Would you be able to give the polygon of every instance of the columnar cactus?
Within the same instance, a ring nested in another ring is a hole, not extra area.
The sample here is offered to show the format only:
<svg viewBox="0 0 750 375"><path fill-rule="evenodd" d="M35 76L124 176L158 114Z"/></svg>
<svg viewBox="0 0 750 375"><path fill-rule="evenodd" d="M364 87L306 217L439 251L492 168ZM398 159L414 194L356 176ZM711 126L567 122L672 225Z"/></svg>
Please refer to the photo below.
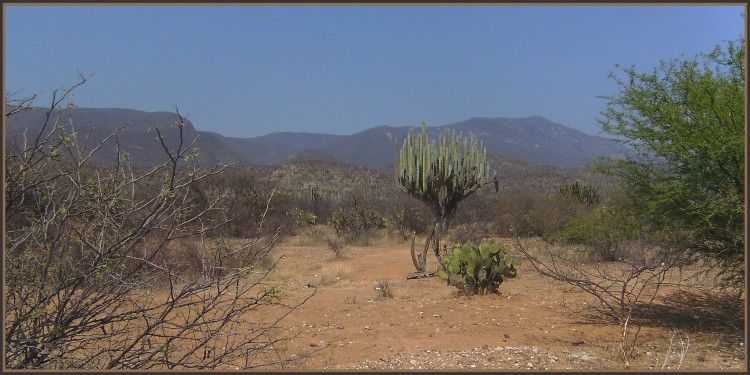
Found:
<svg viewBox="0 0 750 375"><path fill-rule="evenodd" d="M450 220L455 213L460 202L481 187L494 180L496 191L499 184L493 173L490 172L486 148L474 135L468 140L461 134L446 128L437 143L429 139L427 126L423 124L421 135L417 136L414 127L411 128L397 156L396 169L397 178L401 189L431 207L435 218L435 225L425 244L422 254L415 256L413 240L411 250L415 266L418 272L424 272L426 268L426 257L431 242L433 242L435 254L442 268L446 269L439 252L440 235L447 230Z"/></svg>
<svg viewBox="0 0 750 375"><path fill-rule="evenodd" d="M596 187L583 184L578 180L573 183L560 185L560 194L563 196L570 197L584 204L593 205L597 204L601 199L601 195Z"/></svg>
<svg viewBox="0 0 750 375"><path fill-rule="evenodd" d="M320 191L318 187L314 185L311 185L309 189L309 200L312 202L316 202L320 200L321 200L322 196Z"/></svg>

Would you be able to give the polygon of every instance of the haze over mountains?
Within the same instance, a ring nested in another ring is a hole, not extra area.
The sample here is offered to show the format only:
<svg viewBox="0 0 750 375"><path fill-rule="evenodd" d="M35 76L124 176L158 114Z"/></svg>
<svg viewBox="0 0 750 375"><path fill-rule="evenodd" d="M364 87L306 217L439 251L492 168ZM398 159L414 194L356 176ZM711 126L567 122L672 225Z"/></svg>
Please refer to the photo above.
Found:
<svg viewBox="0 0 750 375"><path fill-rule="evenodd" d="M218 161L245 164L273 165L291 161L338 161L377 169L393 164L397 145L401 143L411 126L378 126L350 135L279 132L251 138L226 137L214 132L197 130L188 120L183 137L188 140L198 137L194 145L201 151L197 159L202 164L211 164ZM627 151L625 147L607 138L589 135L541 117L511 118L474 118L457 123L438 126L429 123L431 134L436 135L446 127L461 132L466 136L473 134L483 141L489 152L503 157L562 167L577 166L586 161L601 156L620 157ZM129 122L119 133L120 147L130 154L130 159L135 166L152 165L164 159L164 154L155 138L156 133L148 128L156 126L163 130L170 129L170 124L177 119L177 114L169 112L146 112L128 109L74 108L69 117L80 137L94 128L87 143L91 147L117 128ZM44 120L43 109L20 112L6 119L5 134L9 145L26 130L38 129ZM100 152L95 160L106 164L114 160L111 152ZM176 143L176 131L172 129L166 132L172 146ZM69 121L67 116L61 124Z"/></svg>

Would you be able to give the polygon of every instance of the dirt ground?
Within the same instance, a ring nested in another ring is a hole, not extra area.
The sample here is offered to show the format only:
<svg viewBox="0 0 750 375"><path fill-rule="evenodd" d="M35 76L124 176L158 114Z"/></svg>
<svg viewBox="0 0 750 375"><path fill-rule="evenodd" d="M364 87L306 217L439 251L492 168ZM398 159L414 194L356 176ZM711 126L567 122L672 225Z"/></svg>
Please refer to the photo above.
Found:
<svg viewBox="0 0 750 375"><path fill-rule="evenodd" d="M286 349L288 355L316 350L311 357L294 363L289 369L306 370L381 370L404 369L440 370L457 369L496 370L626 370L619 349L619 329L618 325L595 322L576 312L594 301L589 296L571 292L567 286L554 284L522 263L517 278L508 280L500 286L501 295L457 296L456 289L437 277L407 280L406 276L414 271L407 243L375 247L350 247L345 258L339 260L324 246L280 246L275 255L284 255L273 274L273 280L280 283L291 296L315 295L281 322L290 334L297 334ZM746 371L746 339L744 335L744 312L713 291L693 285L669 292L662 298L659 318L641 330L635 358L630 359L631 370L677 369L691 371ZM670 339L676 328L687 334L690 346L675 344L670 355ZM381 286L388 286L394 296L384 298ZM680 348L688 348L680 366ZM427 267L436 267L431 257ZM521 260L519 253L510 252Z"/></svg>

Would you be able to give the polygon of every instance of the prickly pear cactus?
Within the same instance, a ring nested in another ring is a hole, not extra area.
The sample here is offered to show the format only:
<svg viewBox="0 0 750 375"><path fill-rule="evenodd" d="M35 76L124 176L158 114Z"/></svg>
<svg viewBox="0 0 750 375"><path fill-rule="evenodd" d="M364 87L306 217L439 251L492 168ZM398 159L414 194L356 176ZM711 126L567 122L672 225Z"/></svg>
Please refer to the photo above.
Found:
<svg viewBox="0 0 750 375"><path fill-rule="evenodd" d="M467 293L476 294L498 293L499 286L506 278L516 278L519 261L507 256L507 247L492 241L483 241L479 245L469 242L455 244L452 253L444 258L446 270L438 270L438 276L447 281L449 285L453 285Z"/></svg>

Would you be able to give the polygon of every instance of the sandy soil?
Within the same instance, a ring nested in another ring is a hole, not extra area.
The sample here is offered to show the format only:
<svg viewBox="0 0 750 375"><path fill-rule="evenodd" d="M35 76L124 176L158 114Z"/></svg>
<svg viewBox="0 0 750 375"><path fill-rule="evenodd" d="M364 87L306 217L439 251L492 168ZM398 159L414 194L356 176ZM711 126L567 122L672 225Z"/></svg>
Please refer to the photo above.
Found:
<svg viewBox="0 0 750 375"><path fill-rule="evenodd" d="M349 247L346 258L338 259L323 246L280 246L275 255L284 255L272 277L292 296L315 295L286 318L282 323L295 338L289 344L287 355L317 349L310 358L295 363L291 368L300 370L365 369L414 369L543 370L626 370L619 350L619 326L595 322L576 312L593 301L589 296L570 292L567 286L553 284L522 263L518 277L501 284L501 295L461 296L437 277L407 280L406 276L414 271L407 243L383 247ZM744 326L744 312L730 307L720 296L696 287L680 293L668 292L661 318L641 330L638 342L637 357L630 360L632 370L677 369L680 355L667 355L673 330L678 328L689 334L689 348L679 369L731 371L746 370ZM394 297L385 298L377 287L385 281L390 284ZM435 267L433 258L428 267Z"/></svg>

